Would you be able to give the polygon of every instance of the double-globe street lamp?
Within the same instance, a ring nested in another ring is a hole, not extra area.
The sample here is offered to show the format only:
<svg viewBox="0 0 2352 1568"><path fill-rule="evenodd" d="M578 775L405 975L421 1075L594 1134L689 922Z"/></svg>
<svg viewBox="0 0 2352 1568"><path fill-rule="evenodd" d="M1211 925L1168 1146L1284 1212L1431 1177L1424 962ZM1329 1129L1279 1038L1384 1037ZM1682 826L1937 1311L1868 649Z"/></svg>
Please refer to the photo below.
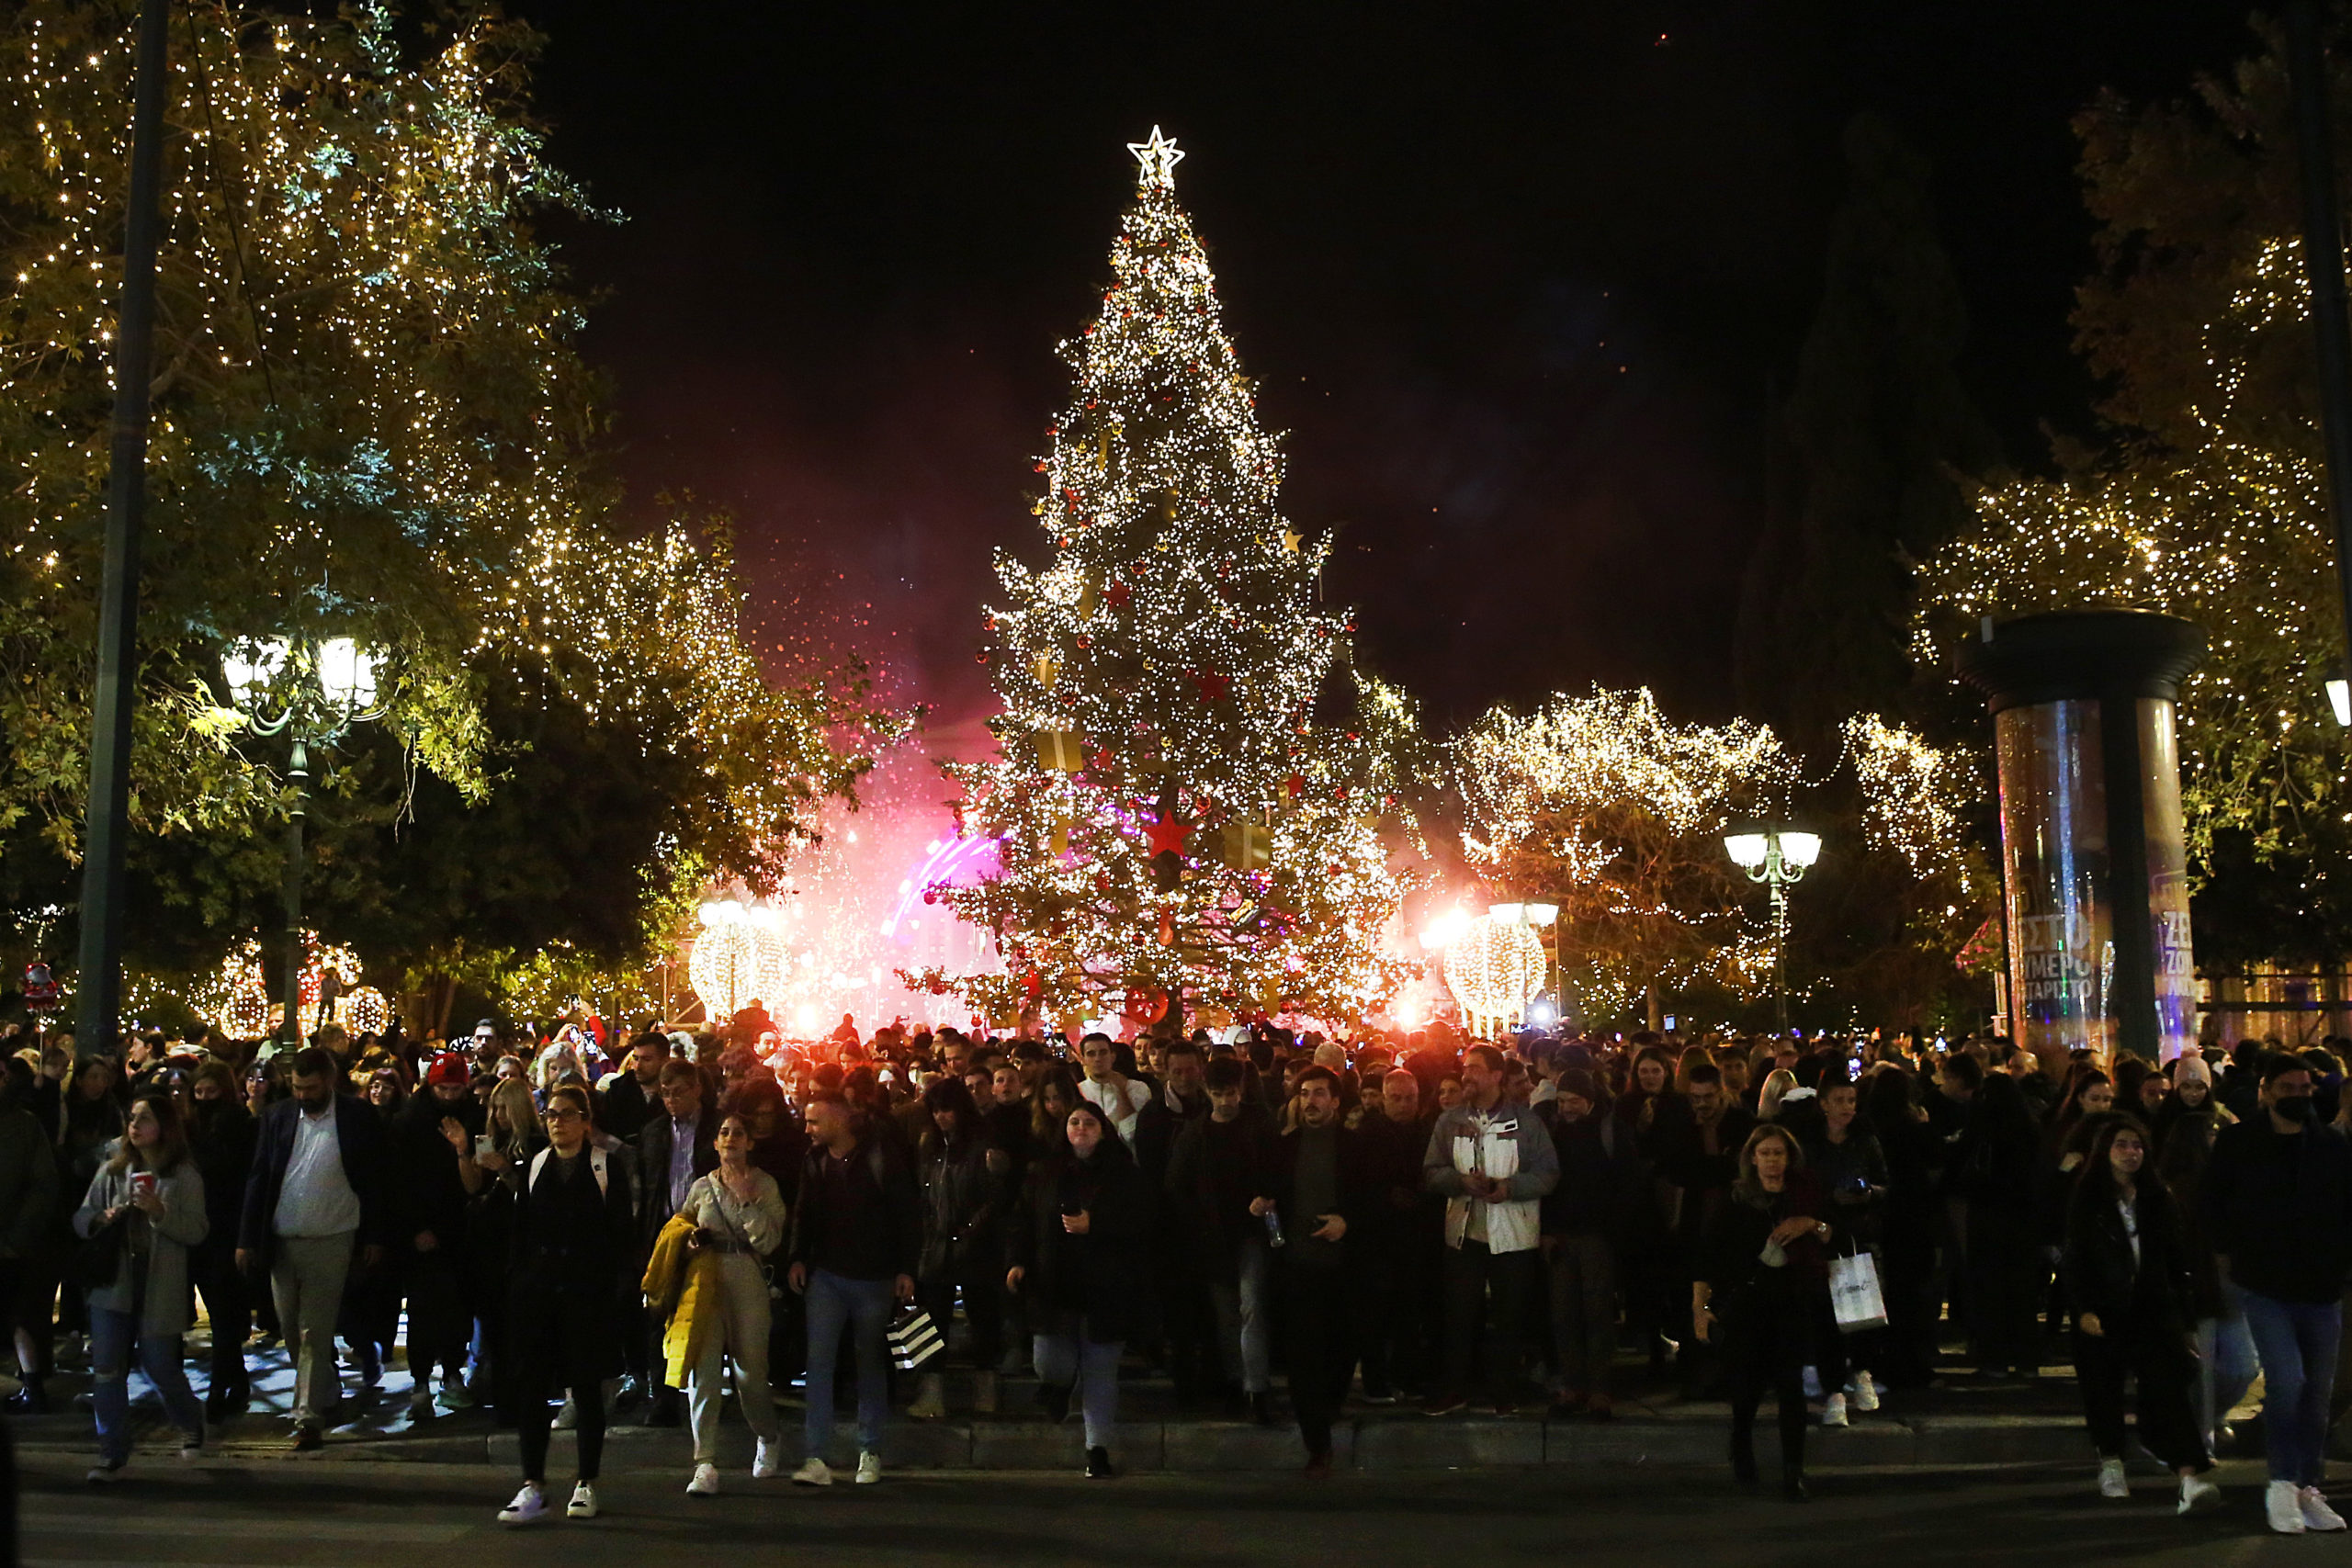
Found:
<svg viewBox="0 0 2352 1568"><path fill-rule="evenodd" d="M290 1047L302 1044L301 986L306 956L301 918L309 750L333 746L356 724L379 716L385 709L377 706L376 658L347 637L312 640L269 637L234 643L222 656L223 671L235 709L256 737L288 733L291 748L287 775L291 793L284 885L286 956L283 1029Z"/></svg>
<svg viewBox="0 0 2352 1568"><path fill-rule="evenodd" d="M1770 893L1774 950L1774 991L1777 1028L1784 1035L1789 1026L1785 959L1789 924L1786 887L1800 881L1816 861L1823 844L1819 834L1770 828L1727 835L1724 841L1731 859L1755 882L1768 885Z"/></svg>

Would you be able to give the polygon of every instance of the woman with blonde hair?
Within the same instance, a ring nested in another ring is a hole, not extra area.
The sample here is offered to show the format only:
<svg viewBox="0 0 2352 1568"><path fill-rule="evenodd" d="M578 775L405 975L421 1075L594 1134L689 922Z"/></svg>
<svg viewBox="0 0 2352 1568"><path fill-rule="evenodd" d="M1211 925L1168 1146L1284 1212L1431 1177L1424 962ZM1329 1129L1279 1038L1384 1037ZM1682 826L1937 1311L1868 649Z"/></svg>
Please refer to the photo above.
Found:
<svg viewBox="0 0 2352 1568"><path fill-rule="evenodd" d="M1760 1089L1757 1114L1759 1122L1771 1122L1776 1121L1784 1097L1799 1086L1792 1071L1776 1067L1765 1077ZM1726 1084L1726 1093L1730 1093L1730 1086Z"/></svg>
<svg viewBox="0 0 2352 1568"><path fill-rule="evenodd" d="M94 1406L100 1460L86 1477L93 1483L118 1481L130 1458L131 1437L127 1375L135 1352L141 1369L162 1399L167 1418L183 1432L182 1458L200 1454L204 1439L204 1416L184 1371L183 1337L191 1319L187 1249L202 1243L209 1233L204 1184L177 1111L167 1094L150 1089L131 1100L123 1135L109 1146L72 1223L85 1242L113 1247L115 1261L109 1279L89 1287Z"/></svg>

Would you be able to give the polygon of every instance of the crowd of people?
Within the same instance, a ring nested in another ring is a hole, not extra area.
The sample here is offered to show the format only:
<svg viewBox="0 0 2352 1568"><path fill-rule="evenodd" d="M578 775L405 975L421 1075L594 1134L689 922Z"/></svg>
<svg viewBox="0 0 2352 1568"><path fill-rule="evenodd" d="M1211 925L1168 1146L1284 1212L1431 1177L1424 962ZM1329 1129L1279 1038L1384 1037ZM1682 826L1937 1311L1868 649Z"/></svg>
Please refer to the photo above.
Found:
<svg viewBox="0 0 2352 1568"><path fill-rule="evenodd" d="M910 1419L1000 1414L1000 1375L1025 1366L1049 1419L1081 1416L1087 1476L1112 1478L1122 1370L1163 1371L1184 1407L1272 1425L1280 1373L1310 1476L1328 1473L1345 1403L1610 1421L1628 1377L1729 1401L1734 1476L1758 1479L1753 1426L1768 1394L1776 1407L1781 1492L1803 1501L1807 1428L1839 1426L1937 1378L1948 1340L1978 1380L2032 1379L2055 1353L2075 1364L2101 1495L2124 1499L2127 1385L2140 1444L2176 1474L2182 1514L2217 1502L2212 1455L2258 1372L2273 1530L2344 1529L2321 1488L2352 1262L2352 1041L2294 1053L2253 1041L2155 1063L2043 1060L2002 1040L1461 1037L1445 1028L1339 1041L1277 1031L1065 1039L890 1029L786 1044L757 1005L717 1032L506 1030L487 1020L457 1049L326 1032L297 1050L134 1035L119 1061L51 1036L0 1059L0 1279L28 1410L43 1410L62 1335L87 1350L102 1483L130 1461L129 1371L146 1377L189 1455L250 1400L254 1327L295 1369L292 1442L313 1449L354 1399L375 1396L404 1336L413 1420L485 1404L519 1431L525 1484L499 1517L518 1525L550 1517L550 1430L573 1430L579 1466L565 1514L592 1518L608 1419L691 1429L694 1496L718 1492L720 1404L731 1385L763 1478L783 1469L776 1393L803 1388L802 1485L832 1484L838 1382L854 1382L854 1483L877 1483L896 1382ZM183 1348L199 1298L211 1333L200 1401ZM945 1350L899 1376L890 1348L929 1325Z"/></svg>

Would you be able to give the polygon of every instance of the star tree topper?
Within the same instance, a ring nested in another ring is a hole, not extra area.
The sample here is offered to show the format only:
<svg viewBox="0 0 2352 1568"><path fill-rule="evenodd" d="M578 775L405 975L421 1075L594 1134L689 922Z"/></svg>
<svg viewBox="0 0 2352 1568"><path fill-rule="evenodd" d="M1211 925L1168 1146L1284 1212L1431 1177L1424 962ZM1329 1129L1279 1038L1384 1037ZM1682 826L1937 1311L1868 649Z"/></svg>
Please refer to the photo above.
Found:
<svg viewBox="0 0 2352 1568"><path fill-rule="evenodd" d="M1165 138L1156 124L1147 143L1128 143L1128 150L1139 161L1138 189L1172 189L1174 165L1187 155L1177 148L1173 140Z"/></svg>

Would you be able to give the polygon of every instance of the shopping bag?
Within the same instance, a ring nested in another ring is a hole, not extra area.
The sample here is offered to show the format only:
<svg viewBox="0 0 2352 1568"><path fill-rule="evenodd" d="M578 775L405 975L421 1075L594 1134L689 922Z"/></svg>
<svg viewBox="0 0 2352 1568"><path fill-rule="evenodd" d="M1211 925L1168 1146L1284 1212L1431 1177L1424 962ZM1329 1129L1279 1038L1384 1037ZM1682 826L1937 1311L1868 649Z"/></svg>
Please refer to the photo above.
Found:
<svg viewBox="0 0 2352 1568"><path fill-rule="evenodd" d="M887 1330L887 1338L894 1366L901 1372L916 1371L944 1349L944 1337L927 1313L918 1306L910 1305L901 1309L892 1319Z"/></svg>
<svg viewBox="0 0 2352 1568"><path fill-rule="evenodd" d="M1834 1314L1840 1332L1852 1333L1885 1326L1887 1320L1883 1297L1873 1255L1866 1251L1830 1259L1829 1281Z"/></svg>

